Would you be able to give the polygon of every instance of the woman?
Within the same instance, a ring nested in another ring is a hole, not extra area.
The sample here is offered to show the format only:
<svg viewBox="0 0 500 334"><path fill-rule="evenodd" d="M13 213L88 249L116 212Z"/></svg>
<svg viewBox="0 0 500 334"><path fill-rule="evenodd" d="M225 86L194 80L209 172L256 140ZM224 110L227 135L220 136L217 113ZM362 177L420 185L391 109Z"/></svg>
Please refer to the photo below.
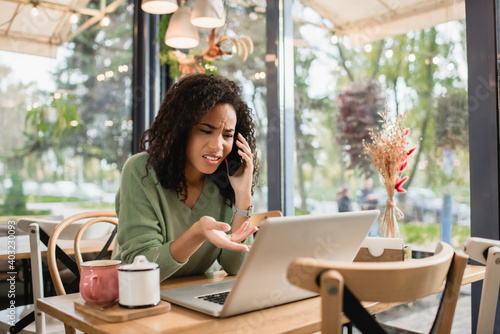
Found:
<svg viewBox="0 0 500 334"><path fill-rule="evenodd" d="M119 220L118 236L119 252L117 257L126 263L132 262L135 256L141 254L159 263L161 279L204 273L217 260L229 275L237 273L253 240L253 234L257 229L248 227L248 219L252 211L251 198L258 174L254 128L251 111L242 99L240 88L233 82L215 75L196 74L183 77L168 90L151 128L144 132L140 140L140 153L131 157L124 166L120 188L116 197L116 210ZM238 170L230 176L227 170L228 163L226 158L233 148L233 144L242 163Z"/></svg>

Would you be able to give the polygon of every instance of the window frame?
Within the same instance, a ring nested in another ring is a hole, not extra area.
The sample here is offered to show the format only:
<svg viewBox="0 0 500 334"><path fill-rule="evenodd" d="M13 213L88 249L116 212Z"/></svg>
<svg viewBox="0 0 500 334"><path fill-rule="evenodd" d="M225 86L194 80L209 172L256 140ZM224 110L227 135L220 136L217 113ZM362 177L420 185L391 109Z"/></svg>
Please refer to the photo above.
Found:
<svg viewBox="0 0 500 334"><path fill-rule="evenodd" d="M497 55L498 51L496 14L498 9L496 5L496 0L466 0L466 22L468 78L469 118L469 135L471 214L471 236L500 240L499 199L499 120ZM472 333L476 333L477 323L482 286L482 282L472 283ZM500 320L498 316L495 322L495 332L500 330Z"/></svg>

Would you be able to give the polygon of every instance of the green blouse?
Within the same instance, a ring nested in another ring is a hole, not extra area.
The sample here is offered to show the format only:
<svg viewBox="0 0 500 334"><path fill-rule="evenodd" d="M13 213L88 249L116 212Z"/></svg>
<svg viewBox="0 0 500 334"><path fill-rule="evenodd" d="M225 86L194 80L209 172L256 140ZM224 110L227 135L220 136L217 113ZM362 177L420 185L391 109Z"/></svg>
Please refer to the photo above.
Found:
<svg viewBox="0 0 500 334"><path fill-rule="evenodd" d="M192 209L188 208L181 200L176 191L164 189L159 183L154 169L150 167L147 177L145 167L148 155L145 151L131 157L126 163L122 171L121 184L116 196L115 206L119 221L117 238L119 247L119 251L116 257L126 263L131 263L136 255L144 255L152 262L158 247L160 251L157 260L160 270L160 279L200 274L204 273L217 260L225 271L230 275L237 274L246 256L246 252L239 252L219 248L207 241L184 263L179 263L172 258L170 251L170 243L175 240L203 216L209 216L232 225L233 212L219 192L211 177L206 177L203 190L198 200ZM243 242L248 245L254 241L252 235Z"/></svg>

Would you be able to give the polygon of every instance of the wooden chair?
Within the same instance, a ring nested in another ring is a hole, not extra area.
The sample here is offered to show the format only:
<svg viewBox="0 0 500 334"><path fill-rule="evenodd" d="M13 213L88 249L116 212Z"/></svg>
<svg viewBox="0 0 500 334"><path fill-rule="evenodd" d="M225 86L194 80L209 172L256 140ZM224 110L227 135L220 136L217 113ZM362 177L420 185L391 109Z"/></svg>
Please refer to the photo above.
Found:
<svg viewBox="0 0 500 334"><path fill-rule="evenodd" d="M341 333L342 325L342 311L350 321L364 333L385 333L381 326L373 319L358 301L366 301L392 303L405 302L415 300L438 292L446 279L446 287L432 328L430 333L450 333L464 270L468 259L466 255L455 253L452 247L446 243L440 242L437 247L434 255L427 258L396 262L379 262L375 263L361 262L349 263L345 262L317 260L312 258L300 258L293 261L289 266L287 275L290 282L295 285L311 291L320 293L321 297L322 333Z"/></svg>
<svg viewBox="0 0 500 334"><path fill-rule="evenodd" d="M78 268L79 273L80 271L80 266L83 261L82 254L80 248L81 239L86 230L92 225L97 223L106 222L118 226L118 222L114 211L91 211L77 214L67 218L60 223L54 230L49 240L47 254L48 265L50 273L57 295L65 295L66 291L63 284L57 264L57 258L56 251L57 241L62 231L70 225L85 219L90 219L82 225L75 236L74 245L74 250L75 258ZM108 244L111 244L112 240L108 240Z"/></svg>
<svg viewBox="0 0 500 334"><path fill-rule="evenodd" d="M37 308L36 301L40 298L44 298L44 286L41 243L40 234L44 232L40 230L40 223L51 223L56 224L61 221L48 220L33 218L22 218L17 222L17 227L23 231L28 232L30 248L31 276L31 282L33 294L33 304L16 307L15 312L17 321L15 325L4 323L0 323L0 329L14 333L35 333L39 334L52 333L64 333L64 324L53 317L47 316ZM3 316L3 310L1 319L8 319L7 315ZM9 309L4 311L10 311Z"/></svg>
<svg viewBox="0 0 500 334"><path fill-rule="evenodd" d="M500 287L500 240L495 240L475 237L471 237L466 240L464 247L464 251L472 259L486 265L485 275L483 283L477 325L476 333L493 333L494 329L498 298Z"/></svg>
<svg viewBox="0 0 500 334"><path fill-rule="evenodd" d="M81 270L80 266L83 261L82 253L80 247L82 237L86 230L92 225L103 222L112 224L116 227L99 255L98 258L105 252L113 241L118 223L115 211L91 211L77 214L67 218L60 223L54 230L51 235L48 244L47 259L49 270L57 295L66 295L66 290L63 284L57 263L58 255L64 255L57 251L57 241L64 229L73 224L77 223L81 223L82 220L88 220L81 226L76 234L74 242L74 251L77 269L77 278L74 282L79 283L79 274ZM75 329L65 324L66 333L75 333Z"/></svg>

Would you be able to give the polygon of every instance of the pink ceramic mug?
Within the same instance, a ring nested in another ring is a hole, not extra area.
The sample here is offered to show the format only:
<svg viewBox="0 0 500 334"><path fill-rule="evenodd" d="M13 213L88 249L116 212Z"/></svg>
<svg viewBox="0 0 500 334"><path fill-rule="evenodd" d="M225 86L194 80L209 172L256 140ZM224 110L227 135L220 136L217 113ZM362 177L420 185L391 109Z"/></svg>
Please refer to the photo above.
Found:
<svg viewBox="0 0 500 334"><path fill-rule="evenodd" d="M118 260L96 260L81 263L80 291L82 298L89 303L104 303L113 301L119 298L118 267L122 262Z"/></svg>

